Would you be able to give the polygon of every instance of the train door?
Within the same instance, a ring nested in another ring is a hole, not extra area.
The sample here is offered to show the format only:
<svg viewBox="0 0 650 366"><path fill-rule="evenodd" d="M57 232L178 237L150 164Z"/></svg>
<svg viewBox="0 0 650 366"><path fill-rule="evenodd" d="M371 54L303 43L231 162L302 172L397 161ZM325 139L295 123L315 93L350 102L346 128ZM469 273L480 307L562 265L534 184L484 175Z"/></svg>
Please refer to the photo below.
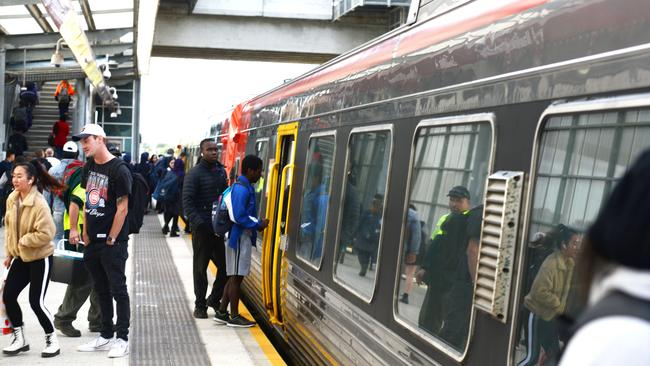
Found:
<svg viewBox="0 0 650 366"><path fill-rule="evenodd" d="M281 284L286 275L286 261L284 257L287 240L287 222L290 214L289 210L294 168L295 147L297 135L298 123L283 124L278 128L275 158L274 162L269 166L268 199L266 207L266 217L270 222L264 234L262 261L263 298L269 317L274 324L282 325L281 304Z"/></svg>

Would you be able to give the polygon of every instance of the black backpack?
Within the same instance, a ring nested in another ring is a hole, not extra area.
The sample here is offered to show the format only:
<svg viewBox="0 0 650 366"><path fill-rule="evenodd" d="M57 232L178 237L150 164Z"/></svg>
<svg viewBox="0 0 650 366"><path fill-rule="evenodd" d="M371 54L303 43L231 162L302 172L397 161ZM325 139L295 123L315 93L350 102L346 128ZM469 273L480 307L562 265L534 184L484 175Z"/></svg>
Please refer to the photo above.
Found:
<svg viewBox="0 0 650 366"><path fill-rule="evenodd" d="M132 172L132 176L133 180L131 189L131 193L129 197L129 209L127 217L129 228L129 234L137 234L142 226L145 213L148 205L149 197L149 191L148 184L145 178L139 173Z"/></svg>
<svg viewBox="0 0 650 366"><path fill-rule="evenodd" d="M58 97L58 100L59 104L69 104L70 102L70 96L68 93L68 88L66 87L67 88L62 88Z"/></svg>

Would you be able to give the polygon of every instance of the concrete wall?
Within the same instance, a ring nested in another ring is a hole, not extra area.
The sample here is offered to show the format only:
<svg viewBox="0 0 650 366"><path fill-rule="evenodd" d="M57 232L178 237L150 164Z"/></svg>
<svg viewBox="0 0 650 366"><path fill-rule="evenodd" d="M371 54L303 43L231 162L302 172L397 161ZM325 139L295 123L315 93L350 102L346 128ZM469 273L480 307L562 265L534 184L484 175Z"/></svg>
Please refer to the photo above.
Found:
<svg viewBox="0 0 650 366"><path fill-rule="evenodd" d="M265 60L264 53L282 54L298 54L307 56L311 54L334 56L345 52L384 33L386 27L378 26L361 26L353 24L314 20L284 19L260 17L206 16L197 15L187 16L168 14L158 14L152 52L154 56L211 58L220 58L220 54L236 51L247 51L254 55L251 59Z"/></svg>
<svg viewBox="0 0 650 366"><path fill-rule="evenodd" d="M303 19L332 20L332 0L223 0L198 0L194 9L194 14L218 15L245 16L269 17Z"/></svg>

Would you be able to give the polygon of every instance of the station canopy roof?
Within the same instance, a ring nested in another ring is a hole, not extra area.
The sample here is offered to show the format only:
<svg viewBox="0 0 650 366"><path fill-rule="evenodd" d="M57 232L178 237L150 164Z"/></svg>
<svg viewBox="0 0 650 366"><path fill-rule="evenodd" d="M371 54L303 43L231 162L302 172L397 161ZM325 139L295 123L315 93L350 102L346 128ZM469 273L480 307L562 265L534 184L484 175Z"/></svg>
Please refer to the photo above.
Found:
<svg viewBox="0 0 650 366"><path fill-rule="evenodd" d="M1 0L0 5L0 47L5 49L6 72L10 74L26 72L30 80L55 80L55 74L60 78L84 77L70 50L63 46L62 50L65 60L60 68L54 68L50 63L50 59L60 38L57 27L47 12L42 2L37 0ZM98 64L107 62L114 78L132 78L138 74L135 63L137 14L135 10L139 0L71 0L72 5L77 13L79 25L85 32Z"/></svg>

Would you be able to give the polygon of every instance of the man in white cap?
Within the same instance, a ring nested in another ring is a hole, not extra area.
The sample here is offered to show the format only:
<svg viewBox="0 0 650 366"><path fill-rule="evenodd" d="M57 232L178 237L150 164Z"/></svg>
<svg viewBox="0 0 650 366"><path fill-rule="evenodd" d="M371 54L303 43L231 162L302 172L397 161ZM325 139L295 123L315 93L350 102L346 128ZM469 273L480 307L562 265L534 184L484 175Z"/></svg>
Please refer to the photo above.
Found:
<svg viewBox="0 0 650 366"><path fill-rule="evenodd" d="M81 161L77 160L78 154L78 148L76 142L69 141L64 145L61 163L49 169L48 173L59 181L65 184L64 179L64 174L66 171L84 165ZM54 241L56 242L63 238L63 216L66 208L62 199L63 192L46 192L45 195L47 201L51 203L56 230Z"/></svg>
<svg viewBox="0 0 650 366"><path fill-rule="evenodd" d="M82 333L71 324L76 318L79 310L90 295L90 307L88 312L89 330L93 332L101 332L101 316L98 299L96 292L92 290L93 284L89 275L76 277L74 281L68 285L63 301L54 317L54 327L64 335L70 337L80 337ZM65 209L63 220L63 237L68 240L65 249L76 250L80 240L80 234L83 230L83 209L85 201L85 191L81 186L81 180L83 163L78 160L73 160L64 171L62 182L67 187L61 196ZM77 143L68 140L62 148L64 157L76 157L78 153Z"/></svg>
<svg viewBox="0 0 650 366"><path fill-rule="evenodd" d="M94 288L99 298L102 320L100 336L76 349L80 351L87 352L109 350L108 357L123 357L129 354L128 335L130 320L130 305L125 273L126 260L128 256L128 223L127 218L129 197L133 180L131 173L123 161L114 157L109 151L106 144L106 133L97 123L84 126L79 134L73 136L73 140L79 141L86 156L90 158L86 164L80 186L86 190L83 233L84 248L84 262L94 281ZM114 340L113 319L114 309L117 313L117 336ZM113 307L113 299L116 303L116 308Z"/></svg>

